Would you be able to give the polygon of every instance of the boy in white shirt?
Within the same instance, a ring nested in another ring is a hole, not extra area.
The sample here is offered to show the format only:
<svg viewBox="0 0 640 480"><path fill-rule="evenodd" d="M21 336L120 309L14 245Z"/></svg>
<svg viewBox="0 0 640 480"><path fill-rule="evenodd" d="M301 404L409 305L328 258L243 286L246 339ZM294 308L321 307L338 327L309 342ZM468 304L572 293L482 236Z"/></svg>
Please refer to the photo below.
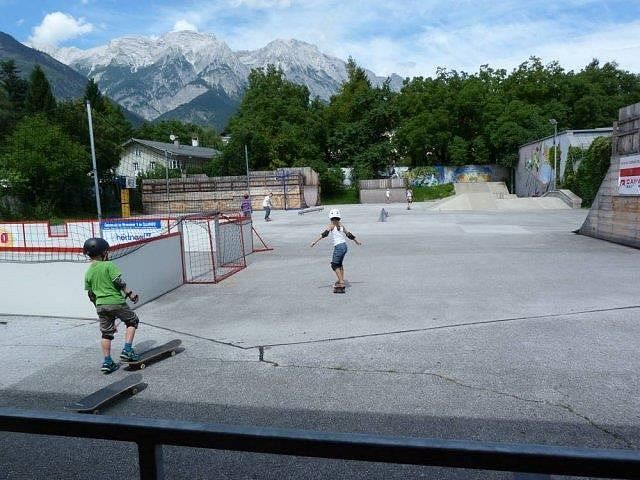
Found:
<svg viewBox="0 0 640 480"><path fill-rule="evenodd" d="M268 192L263 201L262 206L265 211L265 221L271 221L271 219L269 218L272 206L271 197L272 193Z"/></svg>
<svg viewBox="0 0 640 480"><path fill-rule="evenodd" d="M343 260L347 252L347 246L346 239L352 239L358 246L362 245L351 232L347 231L345 227L340 223L341 215L339 209L332 209L329 214L331 223L327 226L317 239L312 242L310 246L313 247L323 238L327 237L330 233L333 239L334 247L332 255L331 266L337 277L337 281L334 286L334 293L344 293L345 282L344 277L344 273Z"/></svg>

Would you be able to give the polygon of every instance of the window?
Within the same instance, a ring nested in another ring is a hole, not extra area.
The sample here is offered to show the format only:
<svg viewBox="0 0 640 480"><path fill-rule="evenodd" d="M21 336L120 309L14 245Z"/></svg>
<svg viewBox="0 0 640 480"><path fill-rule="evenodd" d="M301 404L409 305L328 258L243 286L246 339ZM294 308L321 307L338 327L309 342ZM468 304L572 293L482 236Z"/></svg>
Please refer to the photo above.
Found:
<svg viewBox="0 0 640 480"><path fill-rule="evenodd" d="M133 170L137 172L139 169L139 163L137 162L133 162Z"/></svg>
<svg viewBox="0 0 640 480"><path fill-rule="evenodd" d="M150 167L151 169L155 169L156 165L156 162L155 161L151 161L150 163Z"/></svg>
<svg viewBox="0 0 640 480"><path fill-rule="evenodd" d="M170 167L172 169L181 169L181 165L179 161L177 160L171 160Z"/></svg>
<svg viewBox="0 0 640 480"><path fill-rule="evenodd" d="M135 148L134 152L135 156L141 156L140 146L139 148L139 146L135 146Z"/></svg>

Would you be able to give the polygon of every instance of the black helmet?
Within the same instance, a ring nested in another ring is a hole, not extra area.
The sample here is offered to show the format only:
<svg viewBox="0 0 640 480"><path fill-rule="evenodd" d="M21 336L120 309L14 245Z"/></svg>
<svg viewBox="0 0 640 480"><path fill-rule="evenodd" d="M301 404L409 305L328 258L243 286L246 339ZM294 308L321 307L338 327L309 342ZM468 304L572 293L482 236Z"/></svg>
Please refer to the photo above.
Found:
<svg viewBox="0 0 640 480"><path fill-rule="evenodd" d="M88 256L93 257L99 256L105 253L109 248L109 243L105 240L101 238L90 238L85 241L83 248L83 253Z"/></svg>

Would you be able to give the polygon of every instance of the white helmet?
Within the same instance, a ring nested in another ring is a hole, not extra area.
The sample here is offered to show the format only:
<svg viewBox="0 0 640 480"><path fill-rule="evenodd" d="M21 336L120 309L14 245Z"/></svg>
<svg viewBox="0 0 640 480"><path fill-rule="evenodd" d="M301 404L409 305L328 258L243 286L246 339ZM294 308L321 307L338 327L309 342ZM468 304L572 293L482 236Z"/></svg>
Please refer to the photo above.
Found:
<svg viewBox="0 0 640 480"><path fill-rule="evenodd" d="M341 219L341 213L339 209L331 209L329 213L329 217L330 219L335 218Z"/></svg>

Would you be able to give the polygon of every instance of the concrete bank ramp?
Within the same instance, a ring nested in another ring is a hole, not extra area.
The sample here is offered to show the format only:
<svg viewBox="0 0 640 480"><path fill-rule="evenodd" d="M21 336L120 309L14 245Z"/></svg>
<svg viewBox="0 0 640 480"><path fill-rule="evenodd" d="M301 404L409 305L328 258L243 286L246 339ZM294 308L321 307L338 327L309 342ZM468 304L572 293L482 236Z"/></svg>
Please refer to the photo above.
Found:
<svg viewBox="0 0 640 480"><path fill-rule="evenodd" d="M480 211L495 210L508 210L513 211L555 209L566 209L570 208L565 202L558 198L546 197L531 197L519 198L515 195L509 193L504 182L486 182L482 183L458 183L454 185L456 194L434 206L432 210L441 211L455 211L476 210Z"/></svg>

